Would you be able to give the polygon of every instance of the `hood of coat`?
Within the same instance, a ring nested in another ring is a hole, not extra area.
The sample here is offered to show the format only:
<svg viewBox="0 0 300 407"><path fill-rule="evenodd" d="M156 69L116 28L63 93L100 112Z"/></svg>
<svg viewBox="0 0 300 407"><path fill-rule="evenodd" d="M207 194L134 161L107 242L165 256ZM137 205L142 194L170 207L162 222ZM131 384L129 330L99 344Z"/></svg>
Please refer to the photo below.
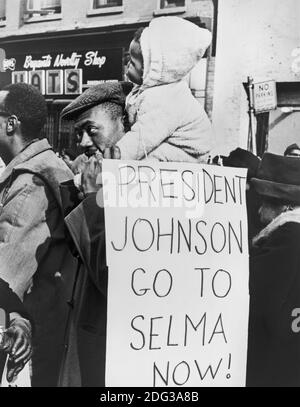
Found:
<svg viewBox="0 0 300 407"><path fill-rule="evenodd" d="M278 216L269 224L255 237L254 237L252 242L254 246L258 246L264 241L275 231L280 227L289 222L300 223L300 207L298 207L294 209L283 213Z"/></svg>
<svg viewBox="0 0 300 407"><path fill-rule="evenodd" d="M0 190L1 188L1 184L6 184L8 179L21 173L28 172L37 176L39 178L35 181L39 183L38 179L42 179L51 189L57 200L61 206L60 183L73 179L73 174L61 158L57 157L49 143L46 139L42 139L33 142L20 153L9 163L0 177Z"/></svg>
<svg viewBox="0 0 300 407"><path fill-rule="evenodd" d="M144 64L143 87L149 87L176 82L183 79L196 65L200 60L211 43L212 37L211 33L206 29L201 28L194 24L184 19L177 17L161 17L152 20L149 26L143 32L140 40L143 56Z"/></svg>

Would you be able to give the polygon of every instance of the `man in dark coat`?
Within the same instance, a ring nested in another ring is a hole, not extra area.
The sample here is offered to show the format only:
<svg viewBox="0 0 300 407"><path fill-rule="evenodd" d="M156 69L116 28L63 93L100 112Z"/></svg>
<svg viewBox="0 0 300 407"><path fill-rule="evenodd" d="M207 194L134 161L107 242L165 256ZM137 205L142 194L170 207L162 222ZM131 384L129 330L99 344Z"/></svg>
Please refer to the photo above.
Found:
<svg viewBox="0 0 300 407"><path fill-rule="evenodd" d="M297 322L297 318L300 305L300 160L293 157L284 157L266 153L263 158L256 177L252 179L252 183L256 190L263 198L263 202L259 212L261 220L265 227L253 240L253 246L250 256L250 306L247 381L247 386L300 386L300 335Z"/></svg>
<svg viewBox="0 0 300 407"><path fill-rule="evenodd" d="M62 115L64 119L74 120L76 135L85 155L86 168L95 168L95 173L87 171L91 176L83 177L80 187L86 197L73 211L68 209L73 206L68 202L67 190L74 195L71 187L66 185L62 186L62 193L65 197L67 211L70 212L66 218L66 224L83 266L80 270L74 290L74 311L71 319L68 343L68 352L62 366L60 386L69 386L100 387L105 385L106 327L107 295L107 273L105 245L104 209L98 208L96 192L99 188L95 183L96 179L94 175L100 167L102 158L119 158L113 153L114 145L125 133L126 120L125 113L125 98L133 85L125 83L105 83L91 88L86 91L63 110Z"/></svg>
<svg viewBox="0 0 300 407"><path fill-rule="evenodd" d="M218 156L214 158L213 162L218 162L216 161L221 160L223 166L229 167L248 168L247 179L246 197L247 205L248 229L248 238L250 243L252 239L262 228L258 214L258 210L261 204L261 197L255 190L249 181L255 176L260 163L260 159L252 153L246 150L239 148L237 148L231 152L228 157L222 156Z"/></svg>

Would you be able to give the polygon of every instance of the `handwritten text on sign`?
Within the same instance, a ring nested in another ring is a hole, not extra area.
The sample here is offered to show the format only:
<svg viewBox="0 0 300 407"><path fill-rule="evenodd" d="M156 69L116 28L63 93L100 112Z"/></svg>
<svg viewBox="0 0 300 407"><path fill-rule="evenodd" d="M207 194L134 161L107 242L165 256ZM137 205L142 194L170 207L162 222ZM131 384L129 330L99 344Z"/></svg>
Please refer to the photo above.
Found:
<svg viewBox="0 0 300 407"><path fill-rule="evenodd" d="M106 379L106 386L245 386L248 318L248 252L246 204L245 200L246 170L193 164L161 163L155 164L106 160L103 165L107 260L109 268Z"/></svg>

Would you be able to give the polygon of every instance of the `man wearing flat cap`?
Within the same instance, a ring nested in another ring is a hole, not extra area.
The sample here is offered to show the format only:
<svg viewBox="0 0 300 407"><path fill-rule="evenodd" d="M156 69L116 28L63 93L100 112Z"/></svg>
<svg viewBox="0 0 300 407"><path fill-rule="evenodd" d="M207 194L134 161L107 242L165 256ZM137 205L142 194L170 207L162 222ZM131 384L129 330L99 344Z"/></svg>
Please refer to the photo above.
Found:
<svg viewBox="0 0 300 407"><path fill-rule="evenodd" d="M251 181L254 187L264 200L259 211L260 220L266 226L253 240L253 248L250 258L250 308L247 376L247 386L277 387L282 386L300 386L300 275L300 160L290 157L285 157L267 153L263 157L255 178Z"/></svg>
<svg viewBox="0 0 300 407"><path fill-rule="evenodd" d="M129 83L119 82L117 83L105 83L90 88L66 107L62 112L62 118L69 120L74 120L76 137L83 150L78 171L82 172L82 181L81 188L85 195L85 199L71 211L68 209L65 221L79 259L78 277L74 289L74 296L70 302L73 307L73 314L69 321L68 331L68 350L62 365L60 381L60 386L66 386L101 387L105 385L106 322L107 296L107 270L105 248L104 210L96 204L96 191L100 188L96 184L97 173L101 170L101 158L118 158L118 151L115 145L125 133L126 118L125 111L125 102L126 96L133 86ZM70 206L70 202L66 199L66 207ZM62 186L62 195L66 192Z"/></svg>
<svg viewBox="0 0 300 407"><path fill-rule="evenodd" d="M124 125L126 124L125 105L125 98L132 88L132 84L128 82L114 82L112 83L105 83L91 87L67 106L62 112L61 117L62 119L75 121L75 132L78 142L84 151L86 156L90 157L98 151L102 156L105 150L114 146L121 138L124 134Z"/></svg>

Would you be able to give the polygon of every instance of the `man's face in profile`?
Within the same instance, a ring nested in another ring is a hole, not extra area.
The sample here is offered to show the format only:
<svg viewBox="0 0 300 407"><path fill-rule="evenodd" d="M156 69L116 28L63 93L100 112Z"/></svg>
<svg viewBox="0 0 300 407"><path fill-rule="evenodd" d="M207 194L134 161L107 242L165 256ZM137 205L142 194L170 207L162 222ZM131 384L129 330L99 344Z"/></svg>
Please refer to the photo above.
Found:
<svg viewBox="0 0 300 407"><path fill-rule="evenodd" d="M124 134L124 127L122 117L118 117L117 119L112 119L111 114L105 110L99 105L81 113L75 121L75 133L79 144L83 150L84 153L89 157L93 155L98 151L103 154L104 150L116 144Z"/></svg>

